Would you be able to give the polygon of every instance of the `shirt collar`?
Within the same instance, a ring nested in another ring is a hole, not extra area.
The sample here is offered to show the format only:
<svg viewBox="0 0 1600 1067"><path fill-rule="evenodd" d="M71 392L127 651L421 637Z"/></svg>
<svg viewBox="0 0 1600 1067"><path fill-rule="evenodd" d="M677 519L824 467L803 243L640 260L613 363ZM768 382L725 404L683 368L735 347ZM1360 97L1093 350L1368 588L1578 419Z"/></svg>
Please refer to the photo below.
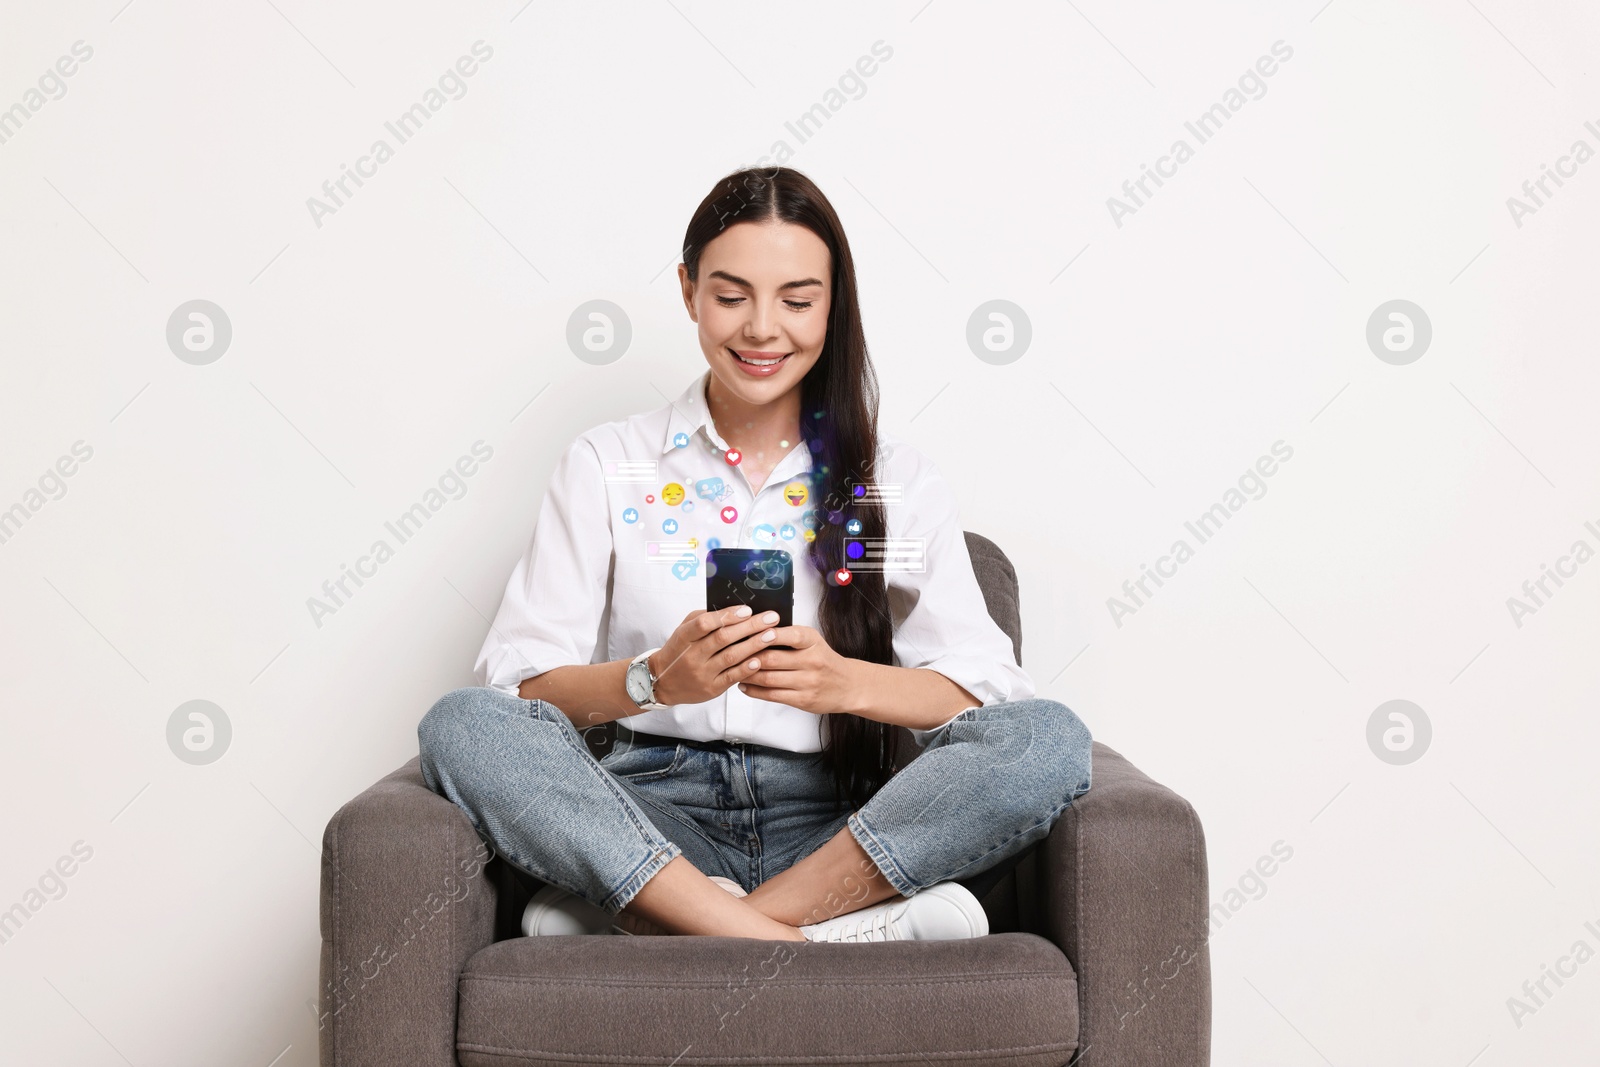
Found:
<svg viewBox="0 0 1600 1067"><path fill-rule="evenodd" d="M703 431L710 442L720 452L726 453L730 448L717 432L706 397L706 390L711 373L709 367L675 399L669 402L667 425L661 448L663 456L678 448L676 440L679 433L686 434L691 442L696 433ZM796 443L769 476L769 484L790 479L810 471L812 466L810 450L801 442Z"/></svg>
<svg viewBox="0 0 1600 1067"><path fill-rule="evenodd" d="M697 432L703 430L711 442L725 453L729 447L721 438L711 417L705 391L710 374L709 368L688 385L681 395L670 402L666 430L662 445L662 454L671 453L677 446L677 437L681 433L692 439Z"/></svg>

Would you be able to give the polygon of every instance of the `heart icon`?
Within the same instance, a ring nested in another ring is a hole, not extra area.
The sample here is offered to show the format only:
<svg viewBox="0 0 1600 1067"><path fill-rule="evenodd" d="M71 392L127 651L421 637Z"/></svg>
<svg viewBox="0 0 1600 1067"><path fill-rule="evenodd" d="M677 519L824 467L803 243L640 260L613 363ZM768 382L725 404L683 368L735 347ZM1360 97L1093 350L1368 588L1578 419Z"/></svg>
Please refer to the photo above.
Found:
<svg viewBox="0 0 1600 1067"><path fill-rule="evenodd" d="M730 524L736 521L738 517L738 513L735 507L727 506L721 509L720 516L723 522Z"/></svg>
<svg viewBox="0 0 1600 1067"><path fill-rule="evenodd" d="M740 452L731 448L725 454L725 460L730 465L738 465L742 458Z"/></svg>
<svg viewBox="0 0 1600 1067"><path fill-rule="evenodd" d="M841 587L849 585L853 576L849 570L841 568L833 574L837 583Z"/></svg>
<svg viewBox="0 0 1600 1067"><path fill-rule="evenodd" d="M647 494L645 497L645 501L648 505L654 503L655 497L651 494Z"/></svg>

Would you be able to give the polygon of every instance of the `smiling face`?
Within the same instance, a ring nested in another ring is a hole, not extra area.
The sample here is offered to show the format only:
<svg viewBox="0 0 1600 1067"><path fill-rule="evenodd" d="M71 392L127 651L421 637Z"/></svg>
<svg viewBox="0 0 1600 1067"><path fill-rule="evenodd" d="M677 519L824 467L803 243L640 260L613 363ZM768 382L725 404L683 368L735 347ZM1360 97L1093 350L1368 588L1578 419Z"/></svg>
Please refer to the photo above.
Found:
<svg viewBox="0 0 1600 1067"><path fill-rule="evenodd" d="M827 246L813 231L796 224L774 221L737 223L706 245L699 261L699 282L691 282L683 265L678 265L683 297L692 319L698 324L700 345L714 377L728 393L751 405L765 405L796 388L820 356L826 337L831 288L831 262Z"/></svg>

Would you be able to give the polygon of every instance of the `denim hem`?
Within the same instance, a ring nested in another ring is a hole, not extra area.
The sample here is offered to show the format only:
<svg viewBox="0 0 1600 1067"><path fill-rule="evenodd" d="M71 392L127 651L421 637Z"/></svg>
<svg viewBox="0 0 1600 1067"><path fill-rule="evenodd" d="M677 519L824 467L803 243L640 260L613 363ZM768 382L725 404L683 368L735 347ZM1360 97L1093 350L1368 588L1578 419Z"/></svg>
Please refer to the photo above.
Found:
<svg viewBox="0 0 1600 1067"><path fill-rule="evenodd" d="M846 824L852 835L877 866L882 875L902 896L910 897L920 889L909 881L897 863L866 825L859 810L848 816Z"/></svg>
<svg viewBox="0 0 1600 1067"><path fill-rule="evenodd" d="M1071 805L1070 799L1032 825L1000 841L982 853L965 862L942 881L957 881L977 877L1015 855L1014 842L1036 832L1042 827L1046 827L1046 834L1029 843L1028 847L1042 839ZM1002 853L998 859L990 859L997 852Z"/></svg>
<svg viewBox="0 0 1600 1067"><path fill-rule="evenodd" d="M622 885L609 896L601 906L614 917L620 913L643 886L647 882L666 865L683 853L682 848L668 840L664 847L655 853L640 866Z"/></svg>

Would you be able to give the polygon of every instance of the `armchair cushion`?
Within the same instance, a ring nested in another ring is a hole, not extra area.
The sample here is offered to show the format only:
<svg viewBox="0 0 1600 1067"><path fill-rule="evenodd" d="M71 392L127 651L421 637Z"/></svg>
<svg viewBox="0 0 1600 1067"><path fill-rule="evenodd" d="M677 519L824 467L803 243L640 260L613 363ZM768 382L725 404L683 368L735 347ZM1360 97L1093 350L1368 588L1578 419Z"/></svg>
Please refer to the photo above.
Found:
<svg viewBox="0 0 1600 1067"><path fill-rule="evenodd" d="M1071 968L1057 947L1031 934L1007 933L972 940L843 945L705 937L554 936L502 941L473 955L461 980L457 1047L462 1067L501 1067L587 1063L710 1065L737 1063L802 1064L1006 1063L1015 1067L1058 1067L1071 1059L1077 1043L1077 985Z"/></svg>

